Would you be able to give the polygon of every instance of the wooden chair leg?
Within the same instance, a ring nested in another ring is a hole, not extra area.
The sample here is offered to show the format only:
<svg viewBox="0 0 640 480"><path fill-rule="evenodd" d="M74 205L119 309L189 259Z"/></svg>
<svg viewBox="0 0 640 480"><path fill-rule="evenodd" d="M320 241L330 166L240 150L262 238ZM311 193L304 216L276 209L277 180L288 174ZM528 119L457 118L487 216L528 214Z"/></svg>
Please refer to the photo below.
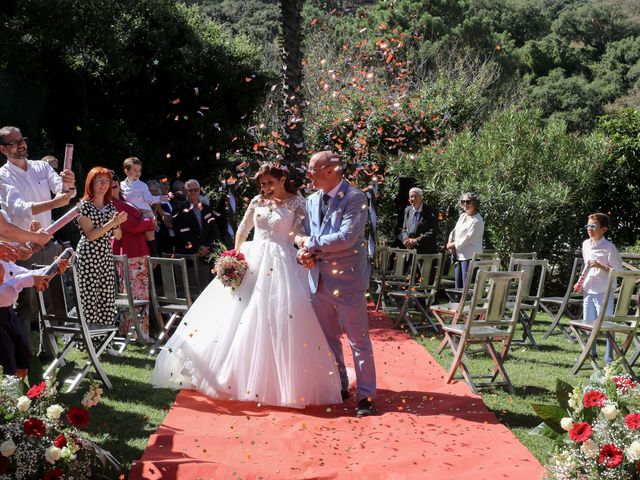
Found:
<svg viewBox="0 0 640 480"><path fill-rule="evenodd" d="M166 340L168 337L171 329L173 325L181 316L181 315L177 313L173 313L169 319L164 325L163 329L159 334L154 344L147 354L154 355L155 353Z"/></svg>
<svg viewBox="0 0 640 480"><path fill-rule="evenodd" d="M590 334L586 342L578 329L572 326L572 331L583 348L571 372L572 375L576 375L581 368L588 357L589 357L593 366L596 371L601 371L601 367L597 363L591 354L591 350L597 339L596 335Z"/></svg>
<svg viewBox="0 0 640 480"><path fill-rule="evenodd" d="M637 382L638 378L633 370L631 366L626 359L624 350L619 347L615 341L615 336L608 332L607 332L606 336L612 346L613 350L617 353L620 358L620 361L625 369L633 379Z"/></svg>
<svg viewBox="0 0 640 480"><path fill-rule="evenodd" d="M451 335L447 332L445 332L445 335L448 339L451 345L454 355L451 366L449 370L447 378L446 383L450 383L454 378L459 365L461 364L465 345L461 338L457 336Z"/></svg>
<svg viewBox="0 0 640 480"><path fill-rule="evenodd" d="M491 339L485 339L485 345L490 355L493 360L495 368L499 371L511 394L515 394L514 388L508 376L503 364L504 359L501 355L497 353L492 343ZM494 376L490 383L495 383L495 374Z"/></svg>
<svg viewBox="0 0 640 480"><path fill-rule="evenodd" d="M399 328L400 324L401 324L403 319L408 313L408 309L409 297L406 295L403 299L402 305L394 322L393 325L394 328Z"/></svg>
<svg viewBox="0 0 640 480"><path fill-rule="evenodd" d="M416 304L419 311L420 311L423 318L426 319L429 324L430 327L434 329L434 331L438 332L439 330L438 326L434 323L431 317L428 312L429 312L429 304L430 303L426 302L426 307L421 304L419 299L413 299Z"/></svg>

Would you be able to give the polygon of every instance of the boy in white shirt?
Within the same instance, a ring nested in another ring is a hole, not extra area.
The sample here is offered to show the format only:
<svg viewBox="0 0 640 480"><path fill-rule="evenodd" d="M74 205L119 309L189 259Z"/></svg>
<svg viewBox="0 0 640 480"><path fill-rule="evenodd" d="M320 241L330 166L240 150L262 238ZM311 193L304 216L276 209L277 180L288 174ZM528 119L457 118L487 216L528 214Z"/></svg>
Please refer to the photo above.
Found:
<svg viewBox="0 0 640 480"><path fill-rule="evenodd" d="M30 346L30 339L25 338L25 333L21 323L18 319L13 306L17 299L20 292L25 288L33 287L40 292L47 288L51 277L43 274L50 267L44 267L38 270L30 270L5 260L0 260L0 364L5 375L15 375L21 378L25 377L32 358ZM58 265L59 272L63 272L68 266L67 260L59 260Z"/></svg>
<svg viewBox="0 0 640 480"><path fill-rule="evenodd" d="M607 317L613 315L614 304L613 295L608 299L604 299L609 271L613 269L622 270L622 261L616 247L603 236L608 230L610 223L608 215L601 213L595 213L588 216L588 222L586 226L589 238L583 242L582 251L585 266L584 279L576 285L575 290L583 292L583 317L585 322L594 322L604 306ZM613 360L613 347L607 338L605 357L605 364L609 365ZM595 344L591 354L596 355Z"/></svg>
<svg viewBox="0 0 640 480"><path fill-rule="evenodd" d="M152 204L158 204L162 201L168 201L168 196L164 195L155 196L151 194L147 184L140 180L142 169L142 163L137 157L130 157L124 160L123 167L127 178L121 182L121 192L125 200L140 210L142 218L155 218L152 208ZM152 253L155 251L155 231L145 231L145 236L150 245Z"/></svg>

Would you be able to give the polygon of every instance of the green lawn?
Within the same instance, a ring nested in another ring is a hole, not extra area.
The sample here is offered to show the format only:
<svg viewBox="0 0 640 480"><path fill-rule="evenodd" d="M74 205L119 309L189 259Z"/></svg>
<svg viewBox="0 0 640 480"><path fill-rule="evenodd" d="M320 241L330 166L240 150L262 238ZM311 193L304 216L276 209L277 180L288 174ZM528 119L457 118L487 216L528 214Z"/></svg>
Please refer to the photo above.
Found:
<svg viewBox="0 0 640 480"><path fill-rule="evenodd" d="M128 347L122 357L112 357L106 354L101 357L101 361L113 386L112 390L104 389L102 401L96 406L90 409L91 423L88 429L89 438L113 454L122 464L122 474L128 472L133 461L139 459L147 444L148 438L158 428L176 397L176 392L168 389L156 389L151 387L150 380L155 358L147 356L144 349L133 344ZM77 391L76 398L79 403L88 386L88 382L84 381ZM80 360L79 354L73 356L73 360ZM112 478L118 478L117 474Z"/></svg>
<svg viewBox="0 0 640 480"><path fill-rule="evenodd" d="M480 392L487 407L496 414L499 420L511 429L514 434L543 464L552 452L553 446L549 438L529 434L530 430L541 422L530 407L531 403L556 403L554 390L557 377L573 385L577 384L580 378L586 379L593 373L591 369L582 370L576 377L572 376L570 372L580 351L577 343L571 343L561 335L553 335L546 340L541 340L550 322L547 316L539 314L534 327L534 336L539 345L539 350L527 346L513 345L505 367L516 391L515 396L499 388L485 389ZM438 356L436 352L442 336L426 335L417 339L441 365L447 372L451 364L452 356L448 347ZM475 354L466 362L472 373L486 373L493 365L488 355ZM601 359L604 353L604 342L598 348ZM519 339L521 330L517 329L515 338Z"/></svg>
<svg viewBox="0 0 640 480"><path fill-rule="evenodd" d="M122 462L122 473L128 472L132 462L141 457L149 436L153 433L165 416L176 396L174 391L163 389L153 389L149 383L154 359L147 357L141 348L132 344L121 358L103 356L103 363L114 386L113 390L105 390L102 403L91 409L92 421L89 431L91 438L111 453ZM485 403L497 416L538 459L544 462L552 450L551 442L547 438L530 435L529 430L540 423L530 407L533 402L554 402L554 390L556 378L561 378L572 384L576 384L576 378L571 376L569 371L578 353L578 345L569 343L561 335L553 336L548 341L541 341L542 335L548 325L548 318L539 314L539 320L533 332L540 345L540 350L515 345L505 366L516 388L516 396L499 389L483 390L482 395ZM448 349L440 355L435 355L440 337L426 335L416 338L439 362L447 370L451 359ZM490 368L490 361L481 355L477 355L468 362L473 373ZM585 379L591 374L587 369L579 375ZM78 397L84 393L84 388L80 387Z"/></svg>

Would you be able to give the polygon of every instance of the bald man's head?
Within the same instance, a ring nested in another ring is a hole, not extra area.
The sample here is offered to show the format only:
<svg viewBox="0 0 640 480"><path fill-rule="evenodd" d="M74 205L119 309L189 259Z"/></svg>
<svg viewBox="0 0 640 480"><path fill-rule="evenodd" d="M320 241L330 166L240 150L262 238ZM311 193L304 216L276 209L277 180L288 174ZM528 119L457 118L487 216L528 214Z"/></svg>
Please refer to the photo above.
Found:
<svg viewBox="0 0 640 480"><path fill-rule="evenodd" d="M308 169L307 176L312 182L314 188L328 192L342 180L342 165L340 155L330 151L322 151L313 155L310 160Z"/></svg>

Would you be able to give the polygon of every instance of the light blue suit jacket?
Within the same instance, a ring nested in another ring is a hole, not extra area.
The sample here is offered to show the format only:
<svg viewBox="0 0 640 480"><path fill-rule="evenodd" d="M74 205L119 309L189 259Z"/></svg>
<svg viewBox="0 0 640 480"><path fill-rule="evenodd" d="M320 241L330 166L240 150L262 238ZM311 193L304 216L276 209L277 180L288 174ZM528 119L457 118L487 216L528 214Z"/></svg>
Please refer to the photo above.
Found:
<svg viewBox="0 0 640 480"><path fill-rule="evenodd" d="M365 229L368 218L367 197L358 189L353 187L343 179L336 196L329 201L328 210L322 222L320 221L321 213L322 191L318 191L308 197L307 201L306 230L310 237L306 245L309 251L316 256L316 264L309 272L309 284L312 293L316 293L321 276L329 291L352 292L364 291L369 287L370 269L366 246Z"/></svg>

